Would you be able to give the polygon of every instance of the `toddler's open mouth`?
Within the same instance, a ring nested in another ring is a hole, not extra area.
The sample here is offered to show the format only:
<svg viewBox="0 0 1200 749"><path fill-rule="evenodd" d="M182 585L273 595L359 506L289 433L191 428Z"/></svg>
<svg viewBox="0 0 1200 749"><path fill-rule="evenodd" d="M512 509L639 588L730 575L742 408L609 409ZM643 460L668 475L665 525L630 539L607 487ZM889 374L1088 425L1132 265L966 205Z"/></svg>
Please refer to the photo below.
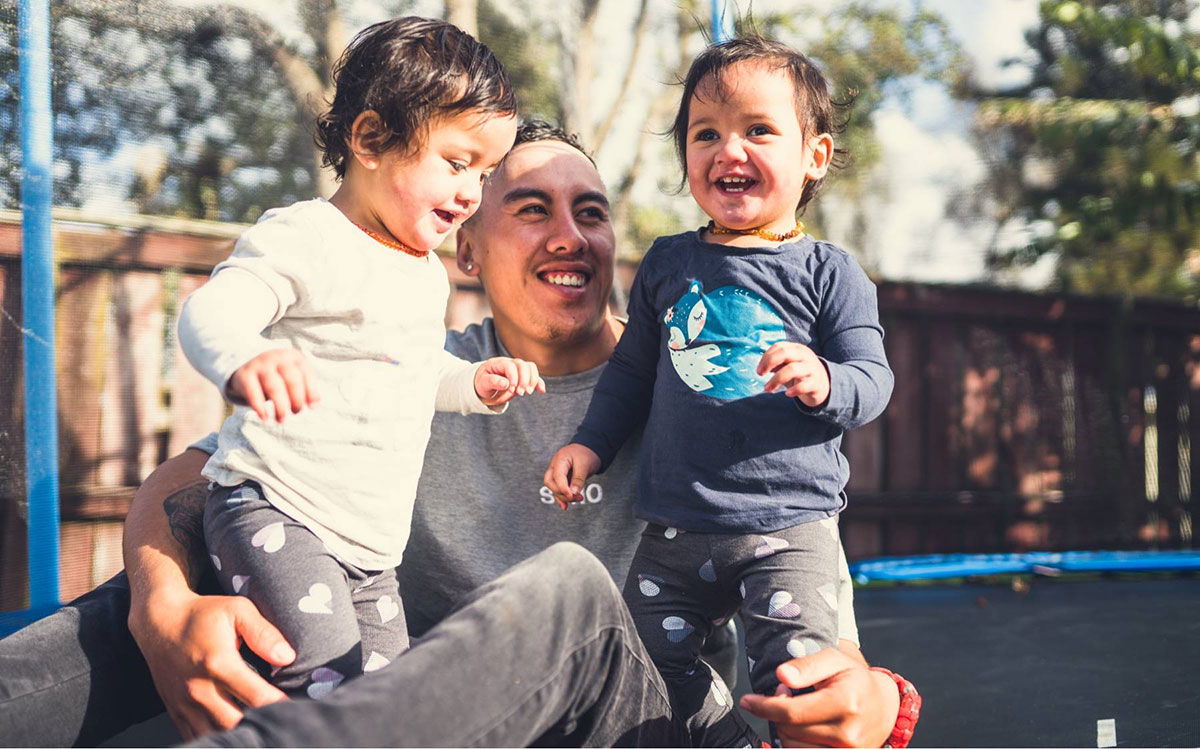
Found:
<svg viewBox="0 0 1200 749"><path fill-rule="evenodd" d="M715 180L715 184L720 191L729 194L736 194L745 192L757 184L757 180L746 177L722 177Z"/></svg>

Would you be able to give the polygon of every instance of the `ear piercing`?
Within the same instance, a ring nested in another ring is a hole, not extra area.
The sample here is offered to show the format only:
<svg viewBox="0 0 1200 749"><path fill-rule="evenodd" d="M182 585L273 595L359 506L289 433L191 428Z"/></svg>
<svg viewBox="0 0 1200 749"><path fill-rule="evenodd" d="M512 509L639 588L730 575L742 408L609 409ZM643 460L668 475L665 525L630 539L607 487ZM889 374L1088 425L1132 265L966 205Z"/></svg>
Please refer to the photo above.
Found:
<svg viewBox="0 0 1200 749"><path fill-rule="evenodd" d="M474 264L471 262L467 262L464 267L465 272L466 271L470 271L474 268Z"/></svg>

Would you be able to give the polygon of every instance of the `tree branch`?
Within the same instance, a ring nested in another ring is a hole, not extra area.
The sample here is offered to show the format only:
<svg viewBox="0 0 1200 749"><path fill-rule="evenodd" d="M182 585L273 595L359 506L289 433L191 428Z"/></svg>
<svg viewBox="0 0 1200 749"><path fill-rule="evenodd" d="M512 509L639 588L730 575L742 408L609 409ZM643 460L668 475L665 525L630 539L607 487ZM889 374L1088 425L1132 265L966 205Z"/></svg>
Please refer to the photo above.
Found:
<svg viewBox="0 0 1200 749"><path fill-rule="evenodd" d="M272 60L299 113L315 118L322 112L329 89L311 61L286 41L278 31L259 15L242 7L220 4L184 9L160 0L109 0L100 4L83 0L59 0L52 10L57 17L77 17L115 28L129 28L163 39L191 42L207 42L226 35L247 40L258 55ZM337 37L345 35L333 0L306 0L302 9L309 34L317 32L320 24L324 24L324 33L314 37L319 57L334 44L342 44ZM329 195L332 184L319 165L320 155L316 154L315 175L320 193Z"/></svg>
<svg viewBox="0 0 1200 749"><path fill-rule="evenodd" d="M226 35L242 38L250 42L256 52L274 60L297 106L308 112L315 111L310 99L314 93L318 98L324 94L324 88L312 65L281 36L278 31L257 14L242 7L220 4L183 9L159 0L112 0L102 3L95 3L84 0L62 0L55 4L54 13L59 16L71 16L98 21L110 27L129 28L166 39L193 40L207 40Z"/></svg>
<svg viewBox="0 0 1200 749"><path fill-rule="evenodd" d="M577 133L585 144L593 148L592 141L593 131L587 93L590 89L594 70L595 29L598 12L599 0L579 0L578 17L570 19L574 27L569 29L562 28L562 39L564 68L560 80L560 90L563 112L563 127L567 130Z"/></svg>
<svg viewBox="0 0 1200 749"><path fill-rule="evenodd" d="M599 153L610 132L620 105L627 96L635 75L635 66L645 39L649 25L648 0L641 0L638 15L635 21L633 46L625 72L616 97L606 116L597 128L595 132L594 142L589 144L595 153Z"/></svg>
<svg viewBox="0 0 1200 749"><path fill-rule="evenodd" d="M626 238L629 226L631 193L639 175L641 166L646 160L644 153L651 133L652 123L658 122L669 114L673 98L669 96L655 96L639 131L634 159L618 183L613 196L613 213L619 237ZM688 44L693 28L691 23L694 17L687 4L683 4L678 7L676 40L678 56L675 68L672 74L671 84L683 80L691 63L691 58L688 52Z"/></svg>
<svg viewBox="0 0 1200 749"><path fill-rule="evenodd" d="M447 21L478 39L478 0L445 0L444 17Z"/></svg>
<svg viewBox="0 0 1200 749"><path fill-rule="evenodd" d="M316 67L322 86L328 93L332 88L331 68L340 56L348 43L345 26L333 0L302 0L299 10L306 32L316 46Z"/></svg>

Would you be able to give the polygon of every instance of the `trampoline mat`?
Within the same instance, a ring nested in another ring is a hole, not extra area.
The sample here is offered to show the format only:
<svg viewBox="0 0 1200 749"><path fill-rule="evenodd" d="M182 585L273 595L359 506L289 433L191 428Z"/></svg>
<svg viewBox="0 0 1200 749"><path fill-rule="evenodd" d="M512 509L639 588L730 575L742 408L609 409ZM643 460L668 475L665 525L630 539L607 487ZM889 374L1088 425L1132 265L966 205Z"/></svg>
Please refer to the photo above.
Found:
<svg viewBox="0 0 1200 749"><path fill-rule="evenodd" d="M864 651L869 661L894 669L914 681L925 703L912 746L977 747L1096 747L1098 720L1115 719L1117 746L1200 747L1200 577L1171 579L1107 579L1087 581L1035 579L1027 593L1018 593L1003 584L867 589L856 591L855 603Z"/></svg>

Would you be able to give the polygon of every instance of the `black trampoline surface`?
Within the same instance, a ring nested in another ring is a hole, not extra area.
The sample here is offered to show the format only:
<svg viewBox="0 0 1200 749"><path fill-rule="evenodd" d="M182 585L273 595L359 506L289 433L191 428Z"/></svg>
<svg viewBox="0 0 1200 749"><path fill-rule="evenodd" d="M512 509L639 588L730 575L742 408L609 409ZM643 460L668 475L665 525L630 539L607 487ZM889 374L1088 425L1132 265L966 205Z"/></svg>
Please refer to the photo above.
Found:
<svg viewBox="0 0 1200 749"><path fill-rule="evenodd" d="M925 700L912 747L1097 747L1097 720L1114 719L1117 746L1200 747L1200 576L1172 579L1034 580L1028 592L1016 593L1008 584L875 588L856 590L856 609L864 651L869 660L897 671L914 682Z"/></svg>
<svg viewBox="0 0 1200 749"><path fill-rule="evenodd" d="M855 602L864 652L869 660L897 671L914 682L925 700L912 747L1097 747L1097 720L1115 719L1117 747L1200 747L1200 575L1177 579L1108 579L1085 581L1034 579L1027 594L1015 593L1008 584L914 586L858 589ZM161 746L179 740L164 715L108 741L104 746ZM747 689L743 660L736 694ZM764 731L766 725L752 718L751 722Z"/></svg>

